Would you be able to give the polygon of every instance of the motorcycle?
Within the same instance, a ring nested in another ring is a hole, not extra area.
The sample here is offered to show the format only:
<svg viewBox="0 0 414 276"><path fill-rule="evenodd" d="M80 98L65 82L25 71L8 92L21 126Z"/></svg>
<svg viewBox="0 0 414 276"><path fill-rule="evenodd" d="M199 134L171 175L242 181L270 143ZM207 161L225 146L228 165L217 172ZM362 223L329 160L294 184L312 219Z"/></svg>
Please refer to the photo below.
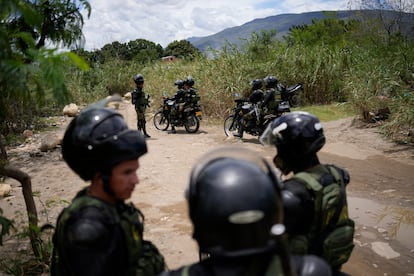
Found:
<svg viewBox="0 0 414 276"><path fill-rule="evenodd" d="M168 97L164 92L162 98L162 103L159 109L155 114L153 119L154 125L156 129L164 131L168 129L169 125L173 123L177 127L184 127L188 133L193 133L197 132L200 126L200 122L202 119L202 112L201 105L198 103L191 104L190 106L185 107L181 115L183 116L179 116L178 107L176 101L173 97Z"/></svg>
<svg viewBox="0 0 414 276"><path fill-rule="evenodd" d="M299 83L287 87L281 83L277 83L277 89L281 94L282 103L284 101L289 103L290 107L296 107L300 105L301 103L301 95L300 90L303 90L303 85Z"/></svg>
<svg viewBox="0 0 414 276"><path fill-rule="evenodd" d="M259 136L263 133L266 128L268 124L276 118L282 116L285 112L290 112L290 108L289 103L283 101L278 103L277 109L268 114L260 114L262 113L258 103L251 103L246 99L242 98L234 99L236 106L232 110L231 114L226 117L224 121L224 131L227 137L232 136L234 132L238 132L241 125L243 124L243 128L244 132L254 136Z"/></svg>

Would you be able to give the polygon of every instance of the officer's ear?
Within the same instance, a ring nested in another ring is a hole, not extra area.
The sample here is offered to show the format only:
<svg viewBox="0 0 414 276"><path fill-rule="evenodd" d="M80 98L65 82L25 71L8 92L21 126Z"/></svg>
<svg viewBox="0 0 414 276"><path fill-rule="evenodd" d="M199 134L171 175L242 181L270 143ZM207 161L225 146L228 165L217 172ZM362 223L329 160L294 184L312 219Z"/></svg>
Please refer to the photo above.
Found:
<svg viewBox="0 0 414 276"><path fill-rule="evenodd" d="M103 183L103 176L101 172L96 172L92 179L92 183L100 185L104 184Z"/></svg>

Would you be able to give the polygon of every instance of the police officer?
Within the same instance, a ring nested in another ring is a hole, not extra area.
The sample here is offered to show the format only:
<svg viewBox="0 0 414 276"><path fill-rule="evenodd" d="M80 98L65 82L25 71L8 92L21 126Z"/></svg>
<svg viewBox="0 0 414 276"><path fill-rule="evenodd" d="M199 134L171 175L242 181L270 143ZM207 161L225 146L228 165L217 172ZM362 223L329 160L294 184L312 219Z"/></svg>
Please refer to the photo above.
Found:
<svg viewBox="0 0 414 276"><path fill-rule="evenodd" d="M260 115L261 117L260 113L258 119L256 114L254 109L253 109L246 114L245 114L241 120L241 124L239 124L238 131L233 134L236 137L241 138L243 137L244 129L247 127L252 127L256 124L260 123ZM248 101L254 104L260 104L262 101L264 97L264 93L262 89L263 85L263 80L261 79L255 79L250 82L251 88L251 92L248 98Z"/></svg>
<svg viewBox="0 0 414 276"><path fill-rule="evenodd" d="M277 111L278 103L280 103L281 99L281 97L280 92L276 91L276 88L278 81L274 76L268 75L270 76L266 76L263 80L265 88L263 101L262 102L262 108L264 112L264 114L273 114L277 115Z"/></svg>
<svg viewBox="0 0 414 276"><path fill-rule="evenodd" d="M283 115L272 122L261 136L260 141L264 144L275 145L278 154L274 157L274 164L285 176L293 172L293 176L283 182L283 203L285 210L285 223L289 237L289 244L291 252L298 254L313 254L323 257L330 265L334 275L341 275L341 267L349 258L353 249L354 222L349 218L345 187L349 182L350 178L347 170L328 164L321 164L316 153L326 144L322 126L318 118L307 112L296 111Z"/></svg>
<svg viewBox="0 0 414 276"><path fill-rule="evenodd" d="M252 151L239 147L225 147L216 149L204 155L192 170L186 196L189 209L189 215L193 224L193 237L198 243L200 252L208 256L197 263L185 266L173 271L163 273L162 275L292 275L330 275L329 266L321 259L314 256L306 256L294 257L289 255L284 244L283 210L281 206L279 184L269 164Z"/></svg>
<svg viewBox="0 0 414 276"><path fill-rule="evenodd" d="M104 107L104 101L84 109L79 115L72 120L65 132L62 144L62 154L69 167L85 181L90 181L90 185L78 192L70 205L63 210L59 216L53 238L54 249L52 260L51 275L155 275L164 270L164 258L150 241L144 240L143 234L144 228L144 218L142 214L132 203L127 204L123 201L128 199L139 181L136 172L139 167L139 158L147 152L146 142L141 132L129 128L121 115L115 111Z"/></svg>
<svg viewBox="0 0 414 276"><path fill-rule="evenodd" d="M197 90L194 86L195 82L192 76L189 76L185 78L183 83L184 85L184 90L186 91L185 98L185 107L190 106L198 105L200 98L199 94Z"/></svg>
<svg viewBox="0 0 414 276"><path fill-rule="evenodd" d="M174 83L175 86L177 86L177 91L175 95L174 96L175 104L174 108L177 116L175 119L181 119L182 117L182 113L184 108L186 91L184 88L184 81L182 80L176 80ZM174 119L173 121L172 119L171 124L172 129L171 133L175 134L176 132Z"/></svg>
<svg viewBox="0 0 414 276"><path fill-rule="evenodd" d="M134 104L137 115L137 129L143 132L143 133L146 138L150 138L150 136L147 132L146 129L146 125L145 112L147 107L149 107L149 96L150 95L146 96L143 90L144 82L144 78L142 74L138 74L133 77L133 79L136 85L136 88L132 91L131 96L131 100L133 105Z"/></svg>

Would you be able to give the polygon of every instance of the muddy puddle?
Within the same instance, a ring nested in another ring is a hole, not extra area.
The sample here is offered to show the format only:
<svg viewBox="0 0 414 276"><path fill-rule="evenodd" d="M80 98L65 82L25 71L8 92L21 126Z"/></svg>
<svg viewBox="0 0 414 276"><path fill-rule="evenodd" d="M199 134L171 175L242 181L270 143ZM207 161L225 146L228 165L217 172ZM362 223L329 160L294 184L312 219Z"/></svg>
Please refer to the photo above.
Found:
<svg viewBox="0 0 414 276"><path fill-rule="evenodd" d="M382 204L368 199L352 197L348 197L348 205L351 218L362 227L361 235L369 239L375 239L382 236L386 240L395 240L400 242L405 247L409 249L414 249L414 211L410 209L397 206L384 205ZM366 231L364 231L364 227L372 227L376 229L377 233Z"/></svg>

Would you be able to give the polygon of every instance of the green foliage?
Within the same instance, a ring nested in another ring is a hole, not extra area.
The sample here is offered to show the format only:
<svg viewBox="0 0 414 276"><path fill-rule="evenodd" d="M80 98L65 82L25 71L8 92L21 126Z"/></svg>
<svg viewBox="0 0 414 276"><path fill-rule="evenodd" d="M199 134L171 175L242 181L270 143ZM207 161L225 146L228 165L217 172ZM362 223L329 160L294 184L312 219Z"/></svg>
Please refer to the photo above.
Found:
<svg viewBox="0 0 414 276"><path fill-rule="evenodd" d="M412 101L408 101L404 95L412 95L414 80L413 70L414 66L414 43L398 33L388 34L382 30L380 22L358 20L346 21L338 20L329 15L325 20L315 21L311 24L293 28L285 41L275 40L275 32L253 33L242 48L229 43L219 51L211 50L207 54L210 58L198 55L191 59L178 59L173 62L154 61L143 64L117 60L107 61L101 64L93 63L90 72L68 71L67 79L70 80L70 92L80 101L91 102L116 91L121 94L133 89L132 76L138 72L144 74L146 80L144 89L151 95L153 112L161 103L161 95L164 90L170 95L175 94L176 88L173 84L176 79L182 79L190 75L196 80L195 86L200 94L205 116L211 120L221 118L233 107L236 91L243 97L249 93L251 80L273 74L285 86L303 82L304 88L302 99L306 105L326 106L335 103L340 111L340 107L346 107L346 116L351 109L355 115L362 116L368 112L373 112L387 105L391 110L390 122L399 120L398 124L391 125L404 127L406 134L413 128L411 117ZM178 54L172 50L186 48L176 41L168 46L164 54ZM326 114L335 117L343 115ZM388 123L383 123L386 130Z"/></svg>
<svg viewBox="0 0 414 276"><path fill-rule="evenodd" d="M82 28L84 23L81 9L86 10L89 18L91 11L91 7L88 1L84 0L62 0L32 1L27 0L25 1L12 1L18 6L17 10L7 16L8 21L7 25L10 33L24 33L29 34L36 43L36 48L44 47L47 40L57 44L68 47L75 45L81 45L82 41ZM29 44L23 39L18 39L15 44L19 49L24 50L33 46Z"/></svg>
<svg viewBox="0 0 414 276"><path fill-rule="evenodd" d="M164 51L164 56L168 56L170 55L175 56L179 58L183 58L185 59L192 60L199 56L201 54L199 50L192 45L189 41L185 40L182 40L178 41L174 41L172 42L168 45L167 46Z"/></svg>
<svg viewBox="0 0 414 276"><path fill-rule="evenodd" d="M87 69L87 65L80 59L71 53L60 53L55 49L47 49L42 47L42 39L49 39L56 43L60 41L67 46L79 39L81 25L83 24L83 19L79 12L79 7L72 1L23 1L13 0L8 2L0 14L0 94L0 132L6 135L11 132L20 132L31 125L34 118L42 112L47 111L44 106L50 107L48 113L52 112L67 101L70 96L65 85L64 74L67 63L73 63ZM81 0L76 2L87 8L89 2ZM68 11L68 17L62 17L62 13ZM54 26L56 18L60 18L59 24ZM47 29L44 24L49 25Z"/></svg>
<svg viewBox="0 0 414 276"><path fill-rule="evenodd" d="M325 105L313 105L301 107L293 108L292 111L306 111L311 113L318 117L322 122L338 120L338 119L350 117L354 116L355 114L352 107L349 103L333 103Z"/></svg>
<svg viewBox="0 0 414 276"><path fill-rule="evenodd" d="M82 56L92 64L97 62L102 64L111 60L117 60L138 62L142 64L152 62L161 58L163 53L163 50L161 45L142 39L136 39L138 40L130 41L127 43L121 43L117 41L104 45L100 50L96 50L92 52L81 50L75 51Z"/></svg>

